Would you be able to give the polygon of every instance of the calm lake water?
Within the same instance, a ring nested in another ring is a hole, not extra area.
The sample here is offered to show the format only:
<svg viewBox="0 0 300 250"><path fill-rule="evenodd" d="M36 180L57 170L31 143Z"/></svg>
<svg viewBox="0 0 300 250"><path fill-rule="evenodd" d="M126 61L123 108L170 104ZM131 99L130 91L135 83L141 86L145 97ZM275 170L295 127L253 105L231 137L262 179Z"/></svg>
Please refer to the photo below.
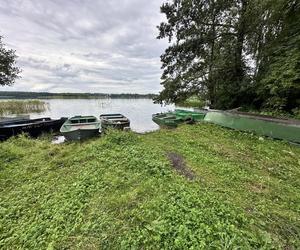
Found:
<svg viewBox="0 0 300 250"><path fill-rule="evenodd" d="M131 130L142 133L155 130L159 128L152 120L152 114L156 113L163 112L170 110L174 110L175 106L174 105L162 106L158 104L153 104L153 101L150 99L49 99L46 100L42 100L48 103L48 107L47 111L42 113L36 114L37 113L30 114L30 118L47 117L55 118L66 117L70 117L76 115L93 115L97 117L101 114L108 113L122 113L130 119L131 123Z"/></svg>

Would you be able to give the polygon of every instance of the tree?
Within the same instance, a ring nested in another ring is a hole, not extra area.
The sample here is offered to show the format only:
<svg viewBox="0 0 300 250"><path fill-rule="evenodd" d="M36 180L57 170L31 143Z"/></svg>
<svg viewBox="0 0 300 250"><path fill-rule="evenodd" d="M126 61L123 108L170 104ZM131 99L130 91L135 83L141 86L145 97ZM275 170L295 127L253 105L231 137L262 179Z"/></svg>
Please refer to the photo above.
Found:
<svg viewBox="0 0 300 250"><path fill-rule="evenodd" d="M161 57L163 70L162 81L164 88L157 99L158 101L175 102L196 94L209 100L213 107L222 108L235 106L239 98L238 95L240 87L245 81L246 66L243 57L244 42L246 34L246 16L248 0L231 1L225 0L175 0L171 3L164 3L161 8L161 12L165 14L167 18L167 22L160 24L159 29L160 33L158 39L167 38L171 44Z"/></svg>
<svg viewBox="0 0 300 250"><path fill-rule="evenodd" d="M274 109L278 110L289 111L300 106L300 20L300 3L296 0L291 1L279 1L273 10L269 15L269 22L266 26L271 34L266 34L273 39L268 38L262 46L258 63L258 72L256 78L256 98L257 106L267 109Z"/></svg>
<svg viewBox="0 0 300 250"><path fill-rule="evenodd" d="M295 0L174 0L164 3L161 7L161 12L166 15L166 22L160 23L158 39L168 39L170 45L161 57L163 73L161 79L161 83L164 87L156 101L161 102L180 102L192 95L197 95L209 101L212 108L227 109L243 106L251 106L257 109L271 107L287 111L299 106L299 86L300 2Z"/></svg>
<svg viewBox="0 0 300 250"><path fill-rule="evenodd" d="M20 69L15 65L17 56L16 55L14 50L5 48L4 44L2 42L2 37L0 37L0 85L4 86L5 85L12 85L18 77L19 72L20 74Z"/></svg>

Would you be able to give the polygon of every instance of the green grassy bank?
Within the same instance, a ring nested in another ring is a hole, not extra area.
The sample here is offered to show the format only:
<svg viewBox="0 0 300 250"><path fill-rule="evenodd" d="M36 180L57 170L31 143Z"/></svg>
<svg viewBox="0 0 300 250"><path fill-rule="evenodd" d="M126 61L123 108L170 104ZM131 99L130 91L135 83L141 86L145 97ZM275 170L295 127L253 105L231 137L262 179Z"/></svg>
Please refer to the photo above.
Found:
<svg viewBox="0 0 300 250"><path fill-rule="evenodd" d="M173 130L163 130L143 135L121 132L113 132L102 138L80 143L72 143L61 145L53 145L46 139L35 140L21 137L0 144L0 249L188 249L300 249L300 148L283 142L266 139L262 140L253 135L233 131L207 124L199 124L192 126L183 126Z"/></svg>

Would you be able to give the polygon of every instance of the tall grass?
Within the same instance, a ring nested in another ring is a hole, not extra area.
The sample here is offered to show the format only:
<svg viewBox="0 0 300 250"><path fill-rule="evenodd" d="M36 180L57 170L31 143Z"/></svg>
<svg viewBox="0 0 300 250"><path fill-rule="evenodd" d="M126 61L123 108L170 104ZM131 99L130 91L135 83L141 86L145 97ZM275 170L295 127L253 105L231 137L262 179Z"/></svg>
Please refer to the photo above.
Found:
<svg viewBox="0 0 300 250"><path fill-rule="evenodd" d="M7 101L0 101L0 115L6 115L19 114L36 113L40 113L46 111L48 108L48 104L45 102L38 100L21 100L23 101L17 100L9 100Z"/></svg>

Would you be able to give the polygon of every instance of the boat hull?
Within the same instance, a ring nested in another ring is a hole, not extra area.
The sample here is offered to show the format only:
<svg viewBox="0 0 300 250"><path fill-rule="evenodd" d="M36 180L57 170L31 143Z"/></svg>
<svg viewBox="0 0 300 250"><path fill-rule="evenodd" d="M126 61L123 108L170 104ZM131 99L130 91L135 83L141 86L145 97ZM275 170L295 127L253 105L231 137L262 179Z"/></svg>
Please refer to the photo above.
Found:
<svg viewBox="0 0 300 250"><path fill-rule="evenodd" d="M0 139L3 140L7 139L10 137L15 136L19 134L24 133L28 134L33 137L37 137L43 133L56 132L58 132L63 123L65 122L67 118L62 118L57 120L53 120L49 118L40 118L38 119L24 120L5 122L0 124Z"/></svg>
<svg viewBox="0 0 300 250"><path fill-rule="evenodd" d="M184 110L176 109L175 112L176 117L183 118L183 119L192 118L192 120L196 122L203 121L207 112L208 111L203 111L199 112Z"/></svg>
<svg viewBox="0 0 300 250"><path fill-rule="evenodd" d="M154 114L152 117L153 122L154 122L160 126L160 127L175 128L181 123L183 122L182 119L178 118L175 118L177 117L173 115L169 115L168 113L164 114Z"/></svg>
<svg viewBox="0 0 300 250"><path fill-rule="evenodd" d="M74 140L82 140L97 136L99 135L100 131L100 122L96 117L92 116L76 116L69 118L62 126L60 130L61 134L69 141Z"/></svg>
<svg viewBox="0 0 300 250"><path fill-rule="evenodd" d="M206 112L199 112L184 110L178 110L178 109L173 112L171 112L155 114L152 116L152 120L157 124L162 127L176 128L179 124L188 123L186 124L191 124L195 122L198 122L203 121L206 114Z"/></svg>
<svg viewBox="0 0 300 250"><path fill-rule="evenodd" d="M100 129L78 129L76 130L64 132L61 132L62 134L66 139L66 140L70 141L83 140L98 136L100 135L99 130Z"/></svg>
<svg viewBox="0 0 300 250"><path fill-rule="evenodd" d="M281 123L279 119L273 119L277 121L275 122L271 120L264 119L258 116L257 117L253 116L241 115L228 112L209 112L205 117L205 121L216 124L233 129L242 131L246 131L255 133L259 135L267 136L275 139L279 139L297 143L300 143L300 125L291 123L287 123L284 119Z"/></svg>

